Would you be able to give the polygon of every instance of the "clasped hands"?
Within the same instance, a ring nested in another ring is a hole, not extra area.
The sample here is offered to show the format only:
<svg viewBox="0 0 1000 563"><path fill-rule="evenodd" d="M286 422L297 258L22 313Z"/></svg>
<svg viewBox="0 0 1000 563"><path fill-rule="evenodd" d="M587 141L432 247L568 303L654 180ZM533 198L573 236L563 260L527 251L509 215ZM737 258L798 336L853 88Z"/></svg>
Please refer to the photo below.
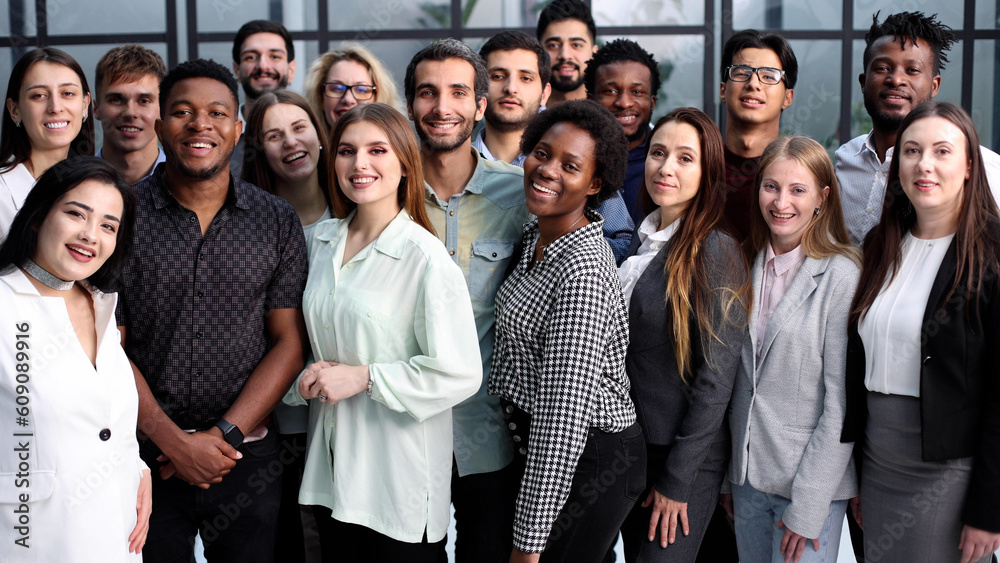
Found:
<svg viewBox="0 0 1000 563"><path fill-rule="evenodd" d="M308 366L299 381L298 390L301 396L306 400L317 398L322 402L334 404L363 392L367 390L369 378L369 366L352 366L335 362L319 361Z"/></svg>

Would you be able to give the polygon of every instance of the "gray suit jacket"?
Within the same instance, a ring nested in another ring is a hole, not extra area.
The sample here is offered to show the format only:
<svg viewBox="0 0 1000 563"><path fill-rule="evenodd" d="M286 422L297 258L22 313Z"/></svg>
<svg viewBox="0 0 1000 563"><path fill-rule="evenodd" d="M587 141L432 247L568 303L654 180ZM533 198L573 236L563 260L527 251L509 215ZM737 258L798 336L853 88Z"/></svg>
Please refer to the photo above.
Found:
<svg viewBox="0 0 1000 563"><path fill-rule="evenodd" d="M852 445L839 442L846 406L846 358L848 315L860 274L858 267L847 257L835 256L817 260L808 257L786 291L767 325L759 368L755 360L758 343L759 306L766 251L760 251L751 270L754 300L730 408L732 440L730 482L741 485L747 480L757 490L782 496L792 501L782 518L789 528L807 538L818 538L832 501L851 498L857 494L856 477L852 457Z"/></svg>

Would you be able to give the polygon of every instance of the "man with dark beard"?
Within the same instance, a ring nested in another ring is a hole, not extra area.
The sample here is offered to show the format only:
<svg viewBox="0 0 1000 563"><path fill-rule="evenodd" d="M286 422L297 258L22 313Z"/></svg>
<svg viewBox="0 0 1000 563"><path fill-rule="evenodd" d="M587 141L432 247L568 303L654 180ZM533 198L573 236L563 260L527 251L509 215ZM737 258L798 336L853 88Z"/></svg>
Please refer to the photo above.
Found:
<svg viewBox="0 0 1000 563"><path fill-rule="evenodd" d="M863 55L864 71L859 77L865 107L873 122L872 132L855 137L836 151L836 173L841 186L842 205L848 229L853 242L860 246L866 235L880 220L889 169L900 124L914 107L938 95L941 79L941 72L948 60L946 53L955 42L956 37L948 26L941 24L934 15L928 17L920 12L904 12L890 15L880 25L877 12L873 17L873 24L865 37L866 47ZM984 147L980 147L990 186L996 199L1000 186L1000 156Z"/></svg>
<svg viewBox="0 0 1000 563"><path fill-rule="evenodd" d="M551 74L548 55L536 40L523 31L503 31L493 36L484 44L479 53L486 65L489 78L489 88L485 113L485 125L472 144L484 157L523 166L525 155L520 152L520 140L529 120L536 115L548 99L551 92L549 81Z"/></svg>
<svg viewBox="0 0 1000 563"><path fill-rule="evenodd" d="M232 49L233 61L233 71L242 86L245 98L241 112L245 120L250 105L264 93L288 87L294 77L296 67L294 47L291 35L281 23L265 20L253 20L243 25L235 35ZM244 144L242 138L234 151L230 164L233 176L240 177L243 163Z"/></svg>
<svg viewBox="0 0 1000 563"><path fill-rule="evenodd" d="M596 43L596 26L588 6L579 0L553 0L540 13L536 31L537 38L549 55L552 66L552 74L551 78L552 92L548 104L551 106L566 100L585 99L584 76L588 61L598 49Z"/></svg>
<svg viewBox="0 0 1000 563"><path fill-rule="evenodd" d="M447 39L429 45L414 56L407 68L404 82L408 113L421 140L421 156L425 178L425 207L436 232L466 277L476 322L485 382L474 396L453 408L454 466L451 482L457 530L455 562L505 563L511 552L515 497L517 485L513 463L515 446L506 429L498 397L488 395L485 380L491 372L494 336L494 297L530 214L526 209L522 169L485 158L470 145L474 125L485 113L489 80L482 58L459 40ZM440 559L447 560L442 546Z"/></svg>

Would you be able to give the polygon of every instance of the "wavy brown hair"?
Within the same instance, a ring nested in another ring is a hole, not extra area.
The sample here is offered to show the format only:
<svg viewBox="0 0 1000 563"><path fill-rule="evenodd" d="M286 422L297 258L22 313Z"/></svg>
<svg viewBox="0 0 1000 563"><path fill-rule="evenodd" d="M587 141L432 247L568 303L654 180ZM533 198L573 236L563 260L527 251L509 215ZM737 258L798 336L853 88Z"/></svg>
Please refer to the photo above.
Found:
<svg viewBox="0 0 1000 563"><path fill-rule="evenodd" d="M670 252L665 263L666 301L671 310L675 353L681 378L688 383L695 362L691 359L693 323L697 323L705 351L711 348L704 343L712 339L720 341L713 319L719 317L713 309L715 301L712 294L723 293L721 317L724 322L736 322L731 312L735 305L747 313L751 298L751 289L748 276L743 276L743 283L738 287L711 287L703 250L707 239L713 230L720 230L723 216L725 180L724 142L717 126L707 114L694 107L682 107L674 110L658 120L649 137L647 156L653 144L651 139L661 127L674 122L687 124L695 128L699 135L701 159L701 175L699 189L684 212L677 231L670 241ZM640 193L640 200L645 213L651 213L656 207L645 184L644 173L644 188ZM747 264L741 253L736 253L734 266L747 270Z"/></svg>
<svg viewBox="0 0 1000 563"><path fill-rule="evenodd" d="M274 173L264 155L264 119L268 110L277 104L289 104L304 110L316 132L320 148L317 165L318 181L329 206L330 205L327 167L329 160L328 153L332 152L327 141L326 129L321 123L304 97L289 90L282 89L265 93L250 106L246 130L243 137L246 143L242 171L242 179L261 188L270 193L274 193Z"/></svg>
<svg viewBox="0 0 1000 563"><path fill-rule="evenodd" d="M913 109L901 123L894 149L880 222L865 238L861 275L851 312L851 321L860 321L868 311L884 285L893 281L900 267L902 242L905 235L916 224L916 212L902 188L899 176L901 146L904 133L916 120L937 116L946 119L962 131L966 142L965 150L970 163L970 175L964 185L954 240L957 248L957 265L955 277L942 303L947 303L964 279L966 294L966 305L981 288L983 279L1000 271L1000 242L997 238L995 226L1000 218L997 206L991 194L980 150L979 138L970 116L959 106L946 102L927 101Z"/></svg>
<svg viewBox="0 0 1000 563"><path fill-rule="evenodd" d="M783 160L793 160L809 171L820 188L828 187L829 191L819 214L814 216L802 235L801 245L807 257L817 259L844 254L860 266L860 254L851 244L843 214L839 185L833 165L826 150L816 140L803 136L785 136L772 141L762 154L755 180L756 189L753 204L758 210L750 216L750 235L745 247L747 260L752 263L756 256L770 241L770 231L759 207L759 194L766 171L774 164Z"/></svg>
<svg viewBox="0 0 1000 563"><path fill-rule="evenodd" d="M400 162L403 174L397 190L397 200L401 208L406 210L413 220L432 234L436 234L424 207L425 184L418 143L414 132L408 120L399 111L386 104L378 102L357 105L342 115L338 120L331 136L331 149L327 168L330 172L329 187L333 217L343 219L358 206L343 193L336 173L335 160L338 156L340 141L346 128L358 122L370 122L380 129L386 136L390 147Z"/></svg>

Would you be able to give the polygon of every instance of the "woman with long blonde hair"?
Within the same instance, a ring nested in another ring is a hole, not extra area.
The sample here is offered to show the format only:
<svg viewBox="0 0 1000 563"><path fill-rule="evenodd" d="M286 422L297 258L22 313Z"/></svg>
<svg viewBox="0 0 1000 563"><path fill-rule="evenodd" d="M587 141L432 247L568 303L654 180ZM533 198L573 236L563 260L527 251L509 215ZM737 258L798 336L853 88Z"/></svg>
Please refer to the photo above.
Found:
<svg viewBox="0 0 1000 563"><path fill-rule="evenodd" d="M836 562L847 500L858 494L850 444L839 443L846 403L845 358L848 313L859 275L859 255L850 242L843 218L838 182L828 153L818 142L803 136L789 136L771 142L762 155L756 179L756 212L750 216L750 235L746 250L751 269L754 298L731 405L732 459L730 469L737 543L741 563L767 563L778 561Z"/></svg>

